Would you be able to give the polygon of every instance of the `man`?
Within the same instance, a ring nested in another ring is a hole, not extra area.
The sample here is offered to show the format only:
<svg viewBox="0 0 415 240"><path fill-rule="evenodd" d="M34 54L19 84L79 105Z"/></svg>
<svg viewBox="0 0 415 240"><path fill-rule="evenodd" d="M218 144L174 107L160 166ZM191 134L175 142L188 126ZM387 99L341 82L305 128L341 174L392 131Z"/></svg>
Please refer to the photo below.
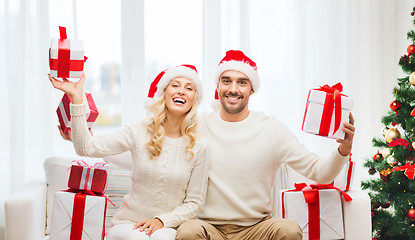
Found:
<svg viewBox="0 0 415 240"><path fill-rule="evenodd" d="M216 99L220 100L220 109L209 114L203 114L203 132L208 141L208 149L212 162L205 205L198 219L185 222L178 228L176 238L182 240L210 239L215 240L226 239L251 240L280 239L302 239L302 231L295 222L285 219L272 218L270 209L272 185L278 168L284 162L305 176L320 183L330 183L338 174L348 159L352 146L353 137L355 129L352 115L350 115L350 123L343 123L342 129L345 133L345 140L336 140L341 144L328 158L321 158L315 154L308 151L286 127L273 117L267 116L263 113L248 110L249 97L258 89L259 81L255 62L245 56L243 52L230 50L218 65L216 81L217 85Z"/></svg>

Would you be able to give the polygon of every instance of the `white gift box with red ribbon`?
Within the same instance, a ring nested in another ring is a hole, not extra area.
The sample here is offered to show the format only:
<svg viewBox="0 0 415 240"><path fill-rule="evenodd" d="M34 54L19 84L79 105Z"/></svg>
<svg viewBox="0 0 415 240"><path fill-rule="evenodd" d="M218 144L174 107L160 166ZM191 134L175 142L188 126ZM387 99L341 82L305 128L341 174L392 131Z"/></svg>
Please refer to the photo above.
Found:
<svg viewBox="0 0 415 240"><path fill-rule="evenodd" d="M51 46L49 50L49 56L50 74L52 77L65 78L81 78L84 66L84 62L88 59L84 56L84 48L82 40L68 39L66 33L66 27L59 27L60 35L60 39L52 38L51 42Z"/></svg>
<svg viewBox="0 0 415 240"><path fill-rule="evenodd" d="M346 191L350 190L352 182L355 164L351 159L350 157L349 160L345 165L342 170L336 178L334 179L333 184L333 185L342 190Z"/></svg>
<svg viewBox="0 0 415 240"><path fill-rule="evenodd" d="M71 98L65 93L57 109L57 113L60 125L62 129L66 134L71 125L70 106L69 106L71 102ZM85 93L84 96L84 102L88 104L86 116L87 118L87 125L89 129L92 128L93 125L99 113L96 106L91 93Z"/></svg>
<svg viewBox="0 0 415 240"><path fill-rule="evenodd" d="M308 97L304 116L302 126L302 130L306 132L326 137L344 139L345 134L341 129L341 124L344 122L349 122L349 114L353 105L353 100L345 95L340 93L342 90L342 85L339 83L331 87L327 85L325 85L319 88L310 90Z"/></svg>
<svg viewBox="0 0 415 240"><path fill-rule="evenodd" d="M97 240L104 239L105 232L104 232L106 208L107 206L106 198L101 196L96 196L79 193L60 191L61 192L56 192L53 204L51 225L50 236L50 240Z"/></svg>
<svg viewBox="0 0 415 240"><path fill-rule="evenodd" d="M69 176L68 185L69 188L75 190L89 190L95 193L101 194L105 193L107 180L107 171L106 169L107 163L101 162L96 163L91 166L81 160L77 160L79 161L74 161L71 167L71 171Z"/></svg>
<svg viewBox="0 0 415 240"><path fill-rule="evenodd" d="M280 217L295 221L299 225L303 232L303 240L314 239L344 239L342 203L341 197L343 196L346 201L352 201L351 197L344 192L328 184L309 184L302 183L300 184L295 184L296 189L288 190L281 190L280 195L281 199L280 204Z"/></svg>

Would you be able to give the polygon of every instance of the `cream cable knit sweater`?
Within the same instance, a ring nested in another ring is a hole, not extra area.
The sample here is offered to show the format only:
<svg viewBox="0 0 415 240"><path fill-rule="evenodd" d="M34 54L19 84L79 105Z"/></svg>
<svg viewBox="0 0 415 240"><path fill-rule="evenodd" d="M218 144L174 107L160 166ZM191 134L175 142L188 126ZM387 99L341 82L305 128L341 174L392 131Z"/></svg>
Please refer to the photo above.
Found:
<svg viewBox="0 0 415 240"><path fill-rule="evenodd" d="M307 150L288 129L273 117L267 116L260 112L250 111L249 117L240 122L227 122L222 120L217 112L202 115L203 134L208 142L209 153L212 163L209 179L209 185L205 204L199 217L200 218L213 224L233 224L246 226L255 224L266 216L271 214L270 204L271 200L271 192L276 173L281 164L285 162L304 176L321 183L329 183L338 175L348 158L339 154L336 148L329 157L322 158Z"/></svg>
<svg viewBox="0 0 415 240"><path fill-rule="evenodd" d="M185 148L187 144L183 137L176 139L165 137L163 144L163 150L156 160L151 160L145 146L150 137L144 122L137 122L124 127L114 133L103 136L91 136L86 126L86 104L74 105L70 104L73 144L78 155L93 157L103 157L128 151L132 154L132 183L129 193L124 197L122 205L112 220L112 224L127 223L135 223L144 219L158 218L164 223L164 227L176 227L186 220L196 217L203 205L206 193L208 173L210 168L210 162L207 157L206 142L200 138L192 150L195 155L193 159L187 161Z"/></svg>

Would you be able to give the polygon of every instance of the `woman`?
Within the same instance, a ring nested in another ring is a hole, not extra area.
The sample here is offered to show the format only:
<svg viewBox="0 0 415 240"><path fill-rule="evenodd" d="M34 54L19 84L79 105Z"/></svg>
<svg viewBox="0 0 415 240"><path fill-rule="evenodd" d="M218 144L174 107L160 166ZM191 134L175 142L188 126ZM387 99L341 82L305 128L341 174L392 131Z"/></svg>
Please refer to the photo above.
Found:
<svg viewBox="0 0 415 240"><path fill-rule="evenodd" d="M70 96L72 102L70 107L72 126L72 140L77 154L82 156L97 157L103 157L129 151L132 157L132 182L129 193L124 198L120 208L112 219L112 226L107 233L107 240L126 239L136 240L145 239L157 240L175 239L175 229L186 220L196 217L204 203L210 164L206 155L206 144L197 134L197 107L202 98L201 82L199 78L195 67L190 65L181 65L161 72L150 86L147 105L153 116L138 122L133 123L109 135L103 136L91 136L86 125L86 105L83 100L83 87L85 76L75 83L64 79L60 81L49 76L50 80L55 88L62 90Z"/></svg>

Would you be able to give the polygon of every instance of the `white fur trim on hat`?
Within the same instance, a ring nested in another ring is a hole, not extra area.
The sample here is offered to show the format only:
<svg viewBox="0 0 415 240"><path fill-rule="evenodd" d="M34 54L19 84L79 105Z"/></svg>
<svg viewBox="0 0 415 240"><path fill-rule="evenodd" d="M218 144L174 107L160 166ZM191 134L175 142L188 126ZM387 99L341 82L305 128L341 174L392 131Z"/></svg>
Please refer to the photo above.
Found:
<svg viewBox="0 0 415 240"><path fill-rule="evenodd" d="M260 83L259 81L258 72L250 65L248 63L234 60L230 60L232 61L226 61L221 63L217 68L215 79L216 81L216 86L219 82L219 79L223 72L227 71L228 70L233 70L241 72L246 75L249 79L252 85L254 91L257 91L259 87Z"/></svg>
<svg viewBox="0 0 415 240"><path fill-rule="evenodd" d="M162 96L163 92L168 85L169 85L170 81L178 77L183 77L189 79L195 84L197 92L197 102L200 103L203 97L202 83L197 72L192 69L188 67L182 66L178 66L167 70L160 80L158 84L157 85L157 90L155 94L155 98L159 98Z"/></svg>

